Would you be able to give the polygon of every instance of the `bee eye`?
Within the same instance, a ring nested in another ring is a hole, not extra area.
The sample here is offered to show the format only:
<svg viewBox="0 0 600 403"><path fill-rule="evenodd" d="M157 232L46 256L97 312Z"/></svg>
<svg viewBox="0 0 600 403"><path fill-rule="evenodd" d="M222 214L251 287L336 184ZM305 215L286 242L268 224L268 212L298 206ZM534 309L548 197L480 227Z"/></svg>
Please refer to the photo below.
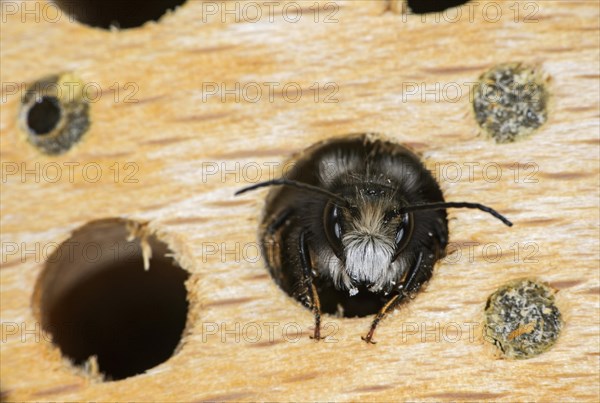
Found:
<svg viewBox="0 0 600 403"><path fill-rule="evenodd" d="M398 229L396 234L395 241L396 245L398 245L404 238L404 234L405 230L403 225L401 224Z"/></svg>
<svg viewBox="0 0 600 403"><path fill-rule="evenodd" d="M402 220L398 227L395 238L396 248L396 257L408 244L411 238L413 228L413 224L412 215L407 213L402 216Z"/></svg>
<svg viewBox="0 0 600 403"><path fill-rule="evenodd" d="M324 212L324 229L329 243L337 257L343 260L343 249L341 240L342 236L342 220L340 208L335 204L330 202Z"/></svg>

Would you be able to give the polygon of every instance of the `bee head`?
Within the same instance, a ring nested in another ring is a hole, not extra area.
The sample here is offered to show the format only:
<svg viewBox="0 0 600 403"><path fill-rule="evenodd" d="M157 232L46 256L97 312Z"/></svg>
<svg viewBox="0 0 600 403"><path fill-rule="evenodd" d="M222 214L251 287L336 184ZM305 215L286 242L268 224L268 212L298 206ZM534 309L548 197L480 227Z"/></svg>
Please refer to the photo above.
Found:
<svg viewBox="0 0 600 403"><path fill-rule="evenodd" d="M406 204L391 191L375 186L369 186L361 188L356 188L351 192L344 195L347 201L345 205L331 200L323 211L323 227L328 241L336 256L343 262L346 273L353 283L369 285L381 285L383 279L387 277L387 272L391 264L408 245L414 228L413 214L401 212L401 207Z"/></svg>
<svg viewBox="0 0 600 403"><path fill-rule="evenodd" d="M371 291L377 291L392 283L396 277L390 269L403 251L410 243L415 225L413 212L417 211L440 210L450 208L462 208L477 209L488 213L509 226L513 225L510 221L490 207L478 203L462 202L436 202L412 204L407 203L397 189L381 184L368 183L357 186L347 186L338 193L310 184L281 178L255 184L237 191L236 195L267 186L281 185L294 187L303 191L324 196L327 200L323 211L322 226L327 242L341 264L342 275L333 274L333 277L342 278L343 285L350 291L350 295L356 294L358 285L368 286Z"/></svg>

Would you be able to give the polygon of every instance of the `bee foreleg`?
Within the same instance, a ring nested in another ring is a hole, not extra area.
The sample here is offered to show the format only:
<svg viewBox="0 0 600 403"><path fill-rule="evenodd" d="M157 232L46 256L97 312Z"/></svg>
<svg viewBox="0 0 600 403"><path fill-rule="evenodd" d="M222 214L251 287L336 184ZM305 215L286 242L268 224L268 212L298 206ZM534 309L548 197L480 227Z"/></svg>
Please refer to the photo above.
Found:
<svg viewBox="0 0 600 403"><path fill-rule="evenodd" d="M316 287L314 283L309 250L306 241L306 231L301 231L299 238L299 250L300 260L302 268L303 282L307 290L307 293L310 293L310 301L312 310L314 314L315 322L314 336L310 337L318 341L321 339L320 333L321 321L321 311L320 302Z"/></svg>
<svg viewBox="0 0 600 403"><path fill-rule="evenodd" d="M404 285L403 289L398 291L392 296L380 310L373 321L370 329L367 335L361 338L368 343L377 344L372 339L376 328L381 321L401 303L413 292L415 292L419 289L423 282L427 280L431 275L431 269L426 267L426 270L422 270L423 254L424 253L420 252L416 262L413 266L408 274L408 278Z"/></svg>
<svg viewBox="0 0 600 403"><path fill-rule="evenodd" d="M283 226L293 213L293 209L289 208L287 209L286 209L282 212L272 221L270 223L266 229L266 233L271 236Z"/></svg>

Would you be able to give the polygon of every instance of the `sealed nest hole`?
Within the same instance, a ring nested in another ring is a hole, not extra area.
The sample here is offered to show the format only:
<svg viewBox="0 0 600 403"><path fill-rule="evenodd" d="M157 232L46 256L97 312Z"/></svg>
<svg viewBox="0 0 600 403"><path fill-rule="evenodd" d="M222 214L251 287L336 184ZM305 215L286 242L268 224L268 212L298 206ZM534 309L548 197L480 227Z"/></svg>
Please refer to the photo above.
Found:
<svg viewBox="0 0 600 403"><path fill-rule="evenodd" d="M524 359L533 357L546 351L555 344L563 325L561 313L555 303L554 291L544 284L532 280L524 279L511 282L503 286L490 296L485 309L486 323L486 339L491 342L508 358Z"/></svg>

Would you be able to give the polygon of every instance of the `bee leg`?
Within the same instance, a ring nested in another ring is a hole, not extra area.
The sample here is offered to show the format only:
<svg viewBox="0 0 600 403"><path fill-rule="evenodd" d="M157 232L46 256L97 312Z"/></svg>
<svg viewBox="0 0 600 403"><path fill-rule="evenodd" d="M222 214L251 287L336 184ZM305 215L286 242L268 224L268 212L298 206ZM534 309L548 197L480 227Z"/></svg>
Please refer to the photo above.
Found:
<svg viewBox="0 0 600 403"><path fill-rule="evenodd" d="M288 219L291 217L294 210L288 207L281 212L267 225L262 234L262 250L266 259L269 263L271 273L275 278L281 275L280 270L274 270L271 262L275 261L275 257L279 252L279 240L275 234L283 227L288 224Z"/></svg>
<svg viewBox="0 0 600 403"><path fill-rule="evenodd" d="M283 226L291 215L293 211L293 209L289 208L287 209L286 209L277 216L268 226L265 231L268 235L272 235Z"/></svg>
<svg viewBox="0 0 600 403"><path fill-rule="evenodd" d="M395 294L381 309L373 321L370 329L367 335L360 338L368 343L373 344L377 343L371 340L373 336L376 328L381 320L390 312L394 310L397 306L403 299L401 294Z"/></svg>
<svg viewBox="0 0 600 403"><path fill-rule="evenodd" d="M301 231L299 238L299 249L300 261L302 268L303 282L306 287L307 294L310 291L310 304L314 314L315 322L314 336L310 337L318 341L321 339L320 331L321 323L321 310L319 297L314 283L309 251L306 241L306 231Z"/></svg>
<svg viewBox="0 0 600 403"><path fill-rule="evenodd" d="M423 282L427 280L431 275L433 265L430 264L423 268L423 252L420 252L417 261L408 274L408 278L404 286L403 290L399 291L390 298L386 304L382 307L373 321L370 329L367 335L361 338L366 342L372 344L376 344L372 339L376 328L386 315L393 311L398 305L404 301L407 296L419 289Z"/></svg>

